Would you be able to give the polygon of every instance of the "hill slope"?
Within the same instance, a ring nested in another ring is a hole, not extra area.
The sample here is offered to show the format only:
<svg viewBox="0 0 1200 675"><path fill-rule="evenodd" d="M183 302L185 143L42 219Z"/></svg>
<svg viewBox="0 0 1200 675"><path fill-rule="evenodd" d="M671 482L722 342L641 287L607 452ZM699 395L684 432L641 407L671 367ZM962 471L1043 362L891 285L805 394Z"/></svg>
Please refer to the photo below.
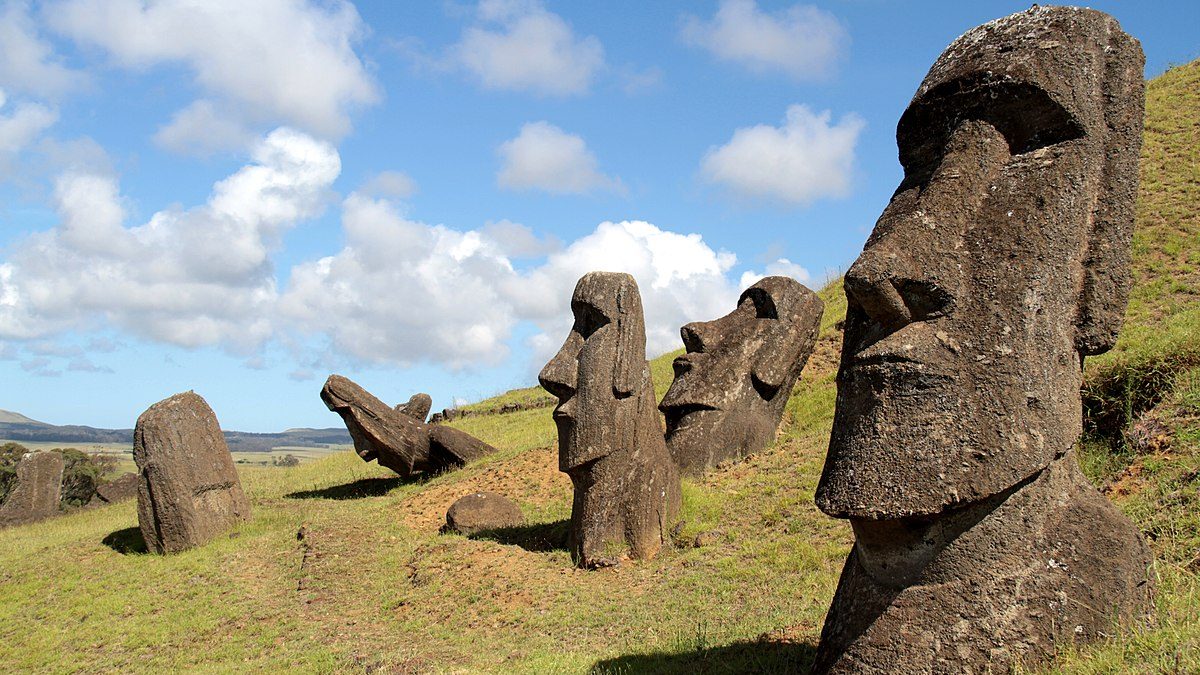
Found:
<svg viewBox="0 0 1200 675"><path fill-rule="evenodd" d="M652 561L593 572L574 570L561 541L570 507L570 482L557 470L553 426L547 409L466 418L454 423L502 449L460 471L426 480L402 480L345 452L292 470L242 470L243 483L254 504L254 518L232 537L166 559L139 553L133 504L120 504L0 533L0 663L17 670L104 670L155 669L443 672L803 672L809 662L852 535L847 525L819 514L812 502L832 419L839 320L846 307L837 283L821 292L828 303L818 350L792 397L776 445L749 460L684 485L684 526L676 544ZM1197 265L1200 248L1197 150L1200 146L1200 63L1171 71L1151 84L1136 251L1138 283L1121 343L1113 353L1088 363L1089 434L1083 453L1089 475L1144 529L1156 555L1160 583L1156 618L1109 643L1062 655L1054 672L1200 672L1200 561L1200 373L1196 368ZM456 497L486 487L519 501L530 524L493 537L474 539L436 534L447 507ZM659 393L665 388L671 354L653 362Z"/></svg>

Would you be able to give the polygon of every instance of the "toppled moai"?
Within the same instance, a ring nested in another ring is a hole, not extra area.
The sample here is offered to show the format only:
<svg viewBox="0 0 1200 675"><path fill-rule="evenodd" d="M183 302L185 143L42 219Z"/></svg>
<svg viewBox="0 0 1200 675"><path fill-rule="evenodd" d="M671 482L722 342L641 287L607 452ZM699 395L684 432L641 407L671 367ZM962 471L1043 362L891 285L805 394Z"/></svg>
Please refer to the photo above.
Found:
<svg viewBox="0 0 1200 675"><path fill-rule="evenodd" d="M429 409L429 404L418 399L424 394L415 395L405 406L390 407L352 381L335 373L329 376L320 394L329 409L341 416L353 440L355 450L364 461L375 461L405 477L418 472L437 472L459 467L470 461L494 452L495 448L460 430L448 426L427 424L423 420Z"/></svg>
<svg viewBox="0 0 1200 675"><path fill-rule="evenodd" d="M32 452L24 454L16 465L16 480L0 509L0 527L35 522L58 514L65 460L60 452Z"/></svg>
<svg viewBox="0 0 1200 675"><path fill-rule="evenodd" d="M560 401L552 414L558 431L560 469L571 477L574 488L570 535L573 558L584 567L616 565L624 558L650 558L661 548L680 509L680 482L666 447L645 352L645 330L640 293L633 277L625 273L591 272L580 279L570 300L575 322L563 346L539 374L539 384Z"/></svg>
<svg viewBox="0 0 1200 675"><path fill-rule="evenodd" d="M666 442L671 455L682 474L695 476L723 462L740 459L765 447L772 441L793 388L815 346L824 305L815 293L791 278L770 275L744 290L734 311L716 320L686 324L681 330L686 353L673 361L674 380L659 406L666 418Z"/></svg>
<svg viewBox="0 0 1200 675"><path fill-rule="evenodd" d="M407 403L396 405L396 410L413 418L420 422L425 422L432 406L432 399L428 394L422 393L417 393L412 396Z"/></svg>
<svg viewBox="0 0 1200 675"><path fill-rule="evenodd" d="M250 517L250 504L242 489L231 455L215 414L204 399L191 391L174 395L153 405L139 417L135 426L133 455L140 478L138 493L138 519L140 529L148 549L161 554L178 552L202 545Z"/></svg>
<svg viewBox="0 0 1200 675"><path fill-rule="evenodd" d="M95 496L92 501L93 504L108 504L135 498L138 492L139 478L137 473L128 472L112 480L104 482L97 486Z"/></svg>
<svg viewBox="0 0 1200 675"><path fill-rule="evenodd" d="M1082 357L1106 352L1117 339L1130 288L1130 253L1144 97L1142 49L1110 16L1089 9L1036 7L973 29L954 42L935 63L899 122L897 135L904 178L844 281L848 300L834 427L815 503L828 515L850 519L856 538L821 635L815 673L1006 673L1016 663L1042 661L1073 642L1095 640L1147 611L1151 555L1136 528L1081 475L1073 449L1081 432Z"/></svg>

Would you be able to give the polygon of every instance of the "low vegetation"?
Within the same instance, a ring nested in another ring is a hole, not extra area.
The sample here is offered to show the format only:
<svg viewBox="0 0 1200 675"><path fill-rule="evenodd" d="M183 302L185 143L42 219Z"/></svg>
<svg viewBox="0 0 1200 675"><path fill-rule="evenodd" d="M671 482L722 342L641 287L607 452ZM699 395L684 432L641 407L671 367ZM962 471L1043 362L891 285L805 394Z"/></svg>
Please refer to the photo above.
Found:
<svg viewBox="0 0 1200 675"><path fill-rule="evenodd" d="M227 537L183 554L161 557L143 552L133 503L122 503L0 533L0 663L16 671L113 671L144 670L372 672L803 672L811 661L825 612L852 539L848 525L817 512L812 500L831 425L844 299L836 282L821 291L827 305L819 346L791 400L777 441L769 450L684 485L684 522L672 545L651 561L591 572L574 569L561 541L570 507L571 482L557 470L554 427L546 408L464 418L453 423L500 448L499 452L453 473L413 480L398 477L345 451L286 470L245 466L238 468L254 507L253 519ZM1200 63L1169 71L1150 85L1136 256L1137 286L1119 347L1087 364L1088 433L1080 452L1087 474L1140 526L1155 553L1158 588L1155 615L1100 644L1063 652L1048 673L1200 673L1200 363L1196 359L1200 277L1200 157ZM437 534L447 508L457 497L482 488L504 493L522 505L527 525L476 538ZM652 363L660 396L670 380L670 353ZM481 408L538 397L531 388L477 405Z"/></svg>

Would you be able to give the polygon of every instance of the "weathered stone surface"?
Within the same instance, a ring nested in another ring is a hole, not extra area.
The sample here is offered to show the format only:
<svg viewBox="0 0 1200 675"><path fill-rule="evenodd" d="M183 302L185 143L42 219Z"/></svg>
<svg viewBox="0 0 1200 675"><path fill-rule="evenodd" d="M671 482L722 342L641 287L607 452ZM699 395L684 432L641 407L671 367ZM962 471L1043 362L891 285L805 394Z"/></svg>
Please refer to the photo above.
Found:
<svg viewBox="0 0 1200 675"><path fill-rule="evenodd" d="M579 280L571 301L575 324L559 352L541 371L538 382L560 401L553 414L558 432L560 469L569 474L575 487L571 521L571 546L574 558L586 568L616 564L626 557L649 558L661 548L678 514L681 496L678 474L666 448L645 353L645 331L640 294L632 276L623 273L591 272Z"/></svg>
<svg viewBox="0 0 1200 675"><path fill-rule="evenodd" d="M447 512L445 525L442 531L470 535L483 531L520 525L524 523L524 517L519 507L512 501L499 493L485 491L464 496L454 502Z"/></svg>
<svg viewBox="0 0 1200 675"><path fill-rule="evenodd" d="M342 417L353 440L356 451L364 461L375 461L405 477L417 472L436 472L459 466L494 451L493 447L460 430L440 425L430 425L417 420L415 416L400 412L400 407L391 408L349 379L335 374L328 377L320 396L329 409Z"/></svg>
<svg viewBox="0 0 1200 675"><path fill-rule="evenodd" d="M1081 431L1082 357L1110 349L1118 334L1130 287L1130 251L1143 104L1142 49L1111 17L1096 11L1061 7L1036 7L971 30L952 44L934 65L899 123L897 136L905 177L845 280L848 303L834 427L816 502L826 514L850 519L857 538L825 625L817 656L816 673L1005 673L1016 660L1049 657L1057 645L1094 638L1117 620L1137 616L1147 607L1149 553L1134 527L1080 475L1072 449Z"/></svg>
<svg viewBox="0 0 1200 675"><path fill-rule="evenodd" d="M395 406L397 411L412 417L420 422L425 422L430 410L432 406L432 399L428 394L422 393L417 393L412 396L407 403Z"/></svg>
<svg viewBox="0 0 1200 675"><path fill-rule="evenodd" d="M25 454L16 465L16 481L4 502L0 507L0 527L35 522L58 514L64 468L64 458L60 452L31 452Z"/></svg>
<svg viewBox="0 0 1200 675"><path fill-rule="evenodd" d="M106 503L113 503L134 498L138 495L139 478L137 473L128 472L112 480L98 485L96 489L96 498L100 501Z"/></svg>
<svg viewBox="0 0 1200 675"><path fill-rule="evenodd" d="M250 516L250 504L243 491L231 456L215 415L203 398L191 391L172 396L151 406L138 418L135 428L133 457L139 471L138 508L139 526L148 549L160 553L177 552L204 544Z"/></svg>
<svg viewBox="0 0 1200 675"><path fill-rule="evenodd" d="M792 389L815 345L824 305L817 295L790 277L772 276L760 280L743 292L734 311L714 321L690 323L680 330L687 353L673 361L675 379L659 406L666 418L666 443L674 461L684 475L698 475L724 461L739 459L764 448L773 439Z"/></svg>

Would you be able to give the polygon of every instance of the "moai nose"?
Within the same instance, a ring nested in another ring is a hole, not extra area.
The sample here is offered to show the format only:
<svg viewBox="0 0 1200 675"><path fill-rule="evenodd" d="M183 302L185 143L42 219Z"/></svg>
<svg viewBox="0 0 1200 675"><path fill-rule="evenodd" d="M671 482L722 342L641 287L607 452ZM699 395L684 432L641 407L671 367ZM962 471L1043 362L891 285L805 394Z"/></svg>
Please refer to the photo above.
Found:
<svg viewBox="0 0 1200 675"><path fill-rule="evenodd" d="M907 261L894 251L871 249L864 252L844 275L844 287L849 301L859 306L871 320L890 332L897 330L912 322L913 316L898 288L897 281L912 275L902 273L900 268L907 266Z"/></svg>
<svg viewBox="0 0 1200 675"><path fill-rule="evenodd" d="M712 346L712 331L709 322L695 322L684 325L681 329L681 335L687 353L702 353Z"/></svg>

